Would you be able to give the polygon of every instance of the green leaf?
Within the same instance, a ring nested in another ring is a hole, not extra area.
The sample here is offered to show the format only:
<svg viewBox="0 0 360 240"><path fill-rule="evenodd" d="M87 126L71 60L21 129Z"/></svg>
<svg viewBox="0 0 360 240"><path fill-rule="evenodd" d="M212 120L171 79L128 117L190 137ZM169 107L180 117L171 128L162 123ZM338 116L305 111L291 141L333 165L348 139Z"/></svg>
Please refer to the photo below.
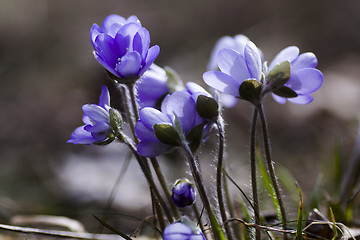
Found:
<svg viewBox="0 0 360 240"><path fill-rule="evenodd" d="M226 240L224 233L217 219L213 208L211 208L210 217L211 224L213 232L214 232L215 238L215 239L220 240Z"/></svg>
<svg viewBox="0 0 360 240"><path fill-rule="evenodd" d="M298 184L296 183L297 188L299 196L299 203L298 212L297 223L296 240L302 240L303 238L302 232L303 226L303 200L301 192L301 190Z"/></svg>
<svg viewBox="0 0 360 240"><path fill-rule="evenodd" d="M268 82L273 90L280 87L287 83L290 77L290 72L291 74L290 67L290 63L289 61L285 61L283 62L278 64L274 67L271 70L268 74L267 77Z"/></svg>
<svg viewBox="0 0 360 240"><path fill-rule="evenodd" d="M255 103L260 101L261 87L262 87L260 82L256 80L245 80L240 86L239 90L239 94L241 98L250 102Z"/></svg>
<svg viewBox="0 0 360 240"><path fill-rule="evenodd" d="M179 146L181 142L180 139L180 137L178 133L172 125L164 124L155 124L154 127L154 131L157 138L163 143L170 145Z"/></svg>
<svg viewBox="0 0 360 240"><path fill-rule="evenodd" d="M203 133L204 125L203 123L200 124L192 128L190 132L187 134L186 138L189 143L189 146L191 150L193 153L197 150L201 143Z"/></svg>
<svg viewBox="0 0 360 240"><path fill-rule="evenodd" d="M288 98L294 98L298 96L298 94L290 88L285 86L280 86L282 87L279 87L273 90L272 92L277 95L281 97Z"/></svg>
<svg viewBox="0 0 360 240"><path fill-rule="evenodd" d="M218 113L219 106L215 99L211 98L213 97L208 97L203 95L199 95L196 102L196 108L199 115L203 118L210 119L215 118L217 117L219 112Z"/></svg>
<svg viewBox="0 0 360 240"><path fill-rule="evenodd" d="M257 149L256 154L259 168L262 179L268 191L273 205L276 212L277 217L282 223L282 217L280 209L280 207L272 182L268 173L263 162L260 151L261 150Z"/></svg>

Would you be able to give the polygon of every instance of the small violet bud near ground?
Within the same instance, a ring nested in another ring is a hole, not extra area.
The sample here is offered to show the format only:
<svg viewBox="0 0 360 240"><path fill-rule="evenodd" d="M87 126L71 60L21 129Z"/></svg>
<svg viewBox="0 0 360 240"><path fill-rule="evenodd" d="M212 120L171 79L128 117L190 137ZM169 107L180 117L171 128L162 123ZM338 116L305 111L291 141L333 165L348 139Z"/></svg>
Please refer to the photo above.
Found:
<svg viewBox="0 0 360 240"><path fill-rule="evenodd" d="M150 34L141 24L136 16L132 16L127 19L117 15L110 15L105 18L100 28L97 24L93 25L90 32L91 41L94 48L94 55L97 61L111 73L115 77L120 79L138 77L144 74L159 54L159 47L156 45L149 48L150 44Z"/></svg>
<svg viewBox="0 0 360 240"><path fill-rule="evenodd" d="M108 90L105 84L102 89L98 105L94 104L87 104L83 105L82 109L84 113L83 117L83 121L85 125L79 127L71 134L70 139L66 142L76 144L95 144L111 142L115 138L114 133L114 129L116 132L118 128L121 128L121 123L120 114L118 114L117 110L110 108L110 95Z"/></svg>
<svg viewBox="0 0 360 240"><path fill-rule="evenodd" d="M238 52L232 49L223 49L219 52L217 57L218 65L220 71L208 71L203 74L203 78L206 84L221 92L226 93L239 98L244 98L240 94L240 87L242 83L248 80L256 81L261 83L263 77L262 72L262 66L261 53L255 45L255 44L248 40L242 52Z"/></svg>
<svg viewBox="0 0 360 240"><path fill-rule="evenodd" d="M172 189L172 193L171 198L175 205L180 208L185 208L183 207L189 206L193 204L195 199L195 192L194 187L188 179L184 178L185 179L180 179L176 181Z"/></svg>
<svg viewBox="0 0 360 240"><path fill-rule="evenodd" d="M139 80L136 84L137 92L137 101L139 105L140 109L145 107L149 107L160 108L161 102L166 95L170 93L170 89L169 89L167 81L168 77L164 69L154 64L153 63L150 67Z"/></svg>
<svg viewBox="0 0 360 240"><path fill-rule="evenodd" d="M141 142L137 146L137 150L140 155L147 157L155 157L169 150L175 146L179 146L185 137L190 143L190 147L195 150L202 140L205 133L207 133L210 125L209 121L201 117L198 113L196 107L196 100L199 95L206 94L205 90L198 86L202 92L192 92L189 90L176 91L173 93L166 96L163 101L161 107L161 111L151 107L146 107L140 110L139 113L140 118L135 127L135 133ZM196 90L192 89L192 91L198 91Z"/></svg>
<svg viewBox="0 0 360 240"><path fill-rule="evenodd" d="M289 80L283 85L293 90L298 96L291 98L282 97L273 93L272 95L276 101L282 104L286 102L286 100L298 104L307 104L313 101L313 96L309 95L318 90L322 85L324 78L322 73L316 68L317 64L317 58L313 53L309 52L304 53L299 55L299 50L296 46L291 46L286 48L276 55L276 56L269 66L269 73L276 65L288 60L290 63L290 71L291 71Z"/></svg>
<svg viewBox="0 0 360 240"><path fill-rule="evenodd" d="M169 225L164 229L163 236L163 240L206 240L205 236L203 234L200 229L199 229L194 225L195 226L190 226L187 224L180 222L176 222Z"/></svg>

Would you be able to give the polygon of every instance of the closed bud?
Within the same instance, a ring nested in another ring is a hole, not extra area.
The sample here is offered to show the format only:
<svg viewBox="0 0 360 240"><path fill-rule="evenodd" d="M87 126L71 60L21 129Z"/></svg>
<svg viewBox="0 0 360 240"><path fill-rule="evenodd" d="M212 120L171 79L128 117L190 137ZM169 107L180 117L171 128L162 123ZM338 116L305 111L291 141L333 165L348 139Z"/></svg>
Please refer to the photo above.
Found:
<svg viewBox="0 0 360 240"><path fill-rule="evenodd" d="M171 198L175 205L180 208L184 208L184 207L192 205L195 199L195 192L194 187L188 179L184 178L185 179L180 179L176 181L172 190L172 193Z"/></svg>
<svg viewBox="0 0 360 240"><path fill-rule="evenodd" d="M120 113L115 109L111 108L110 110L109 108L110 124L111 128L113 129L115 133L118 133L119 130L123 128L122 127L123 121Z"/></svg>

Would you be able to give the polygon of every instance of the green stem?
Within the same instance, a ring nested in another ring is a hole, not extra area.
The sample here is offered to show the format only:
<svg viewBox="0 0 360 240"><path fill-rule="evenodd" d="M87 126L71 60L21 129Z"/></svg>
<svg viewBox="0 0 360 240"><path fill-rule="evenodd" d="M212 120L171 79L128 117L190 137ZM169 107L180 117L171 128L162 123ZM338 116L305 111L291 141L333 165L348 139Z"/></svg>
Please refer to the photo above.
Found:
<svg viewBox="0 0 360 240"><path fill-rule="evenodd" d="M216 183L217 189L217 193L219 208L223 224L227 219L227 217L225 208L225 204L224 202L222 188L223 190L222 183L223 162L224 148L224 125L223 120L221 116L220 115L217 122L219 141L218 159L217 166ZM229 240L233 239L229 225L225 225L224 227Z"/></svg>
<svg viewBox="0 0 360 240"><path fill-rule="evenodd" d="M276 177L274 168L274 164L272 160L271 152L270 141L268 134L268 128L265 115L264 113L262 104L257 105L257 110L259 111L263 133L265 152L267 165L270 177L273 184L277 199L279 203L282 220L283 227L286 231L287 227L287 219L284 204L281 195L280 191L279 184ZM284 239L287 239L287 235L285 233L284 235Z"/></svg>
<svg viewBox="0 0 360 240"><path fill-rule="evenodd" d="M256 225L260 225L261 224L259 216L260 214L258 197L257 182L256 161L256 125L258 113L257 109L255 108L254 110L251 127L250 152L250 159L251 175L252 191L253 203L255 219L255 223ZM255 228L255 238L256 240L260 240L261 238L261 233L259 229Z"/></svg>
<svg viewBox="0 0 360 240"><path fill-rule="evenodd" d="M119 134L119 138L123 140L124 142L130 149L133 153L137 160L142 170L149 185L151 189L154 193L159 203L163 209L166 216L167 216L168 220L171 224L174 220L172 216L159 191L151 175L151 173L149 169L146 165L146 159L138 154L136 148L130 138L125 135L124 133L120 132Z"/></svg>
<svg viewBox="0 0 360 240"><path fill-rule="evenodd" d="M182 144L183 148L185 151L190 167L195 183L202 201L209 217L211 216L212 212L210 203L208 198L207 197L203 183L200 172L199 163L195 156L193 154L187 142L183 140ZM214 235L216 239L216 234L214 234Z"/></svg>
<svg viewBox="0 0 360 240"><path fill-rule="evenodd" d="M173 202L171 198L171 194L168 187L165 179L160 168L160 166L156 158L150 158L150 160L152 164L159 181L161 186L162 186L163 190L168 201L172 211L176 219L179 219L180 217L178 209L176 207Z"/></svg>

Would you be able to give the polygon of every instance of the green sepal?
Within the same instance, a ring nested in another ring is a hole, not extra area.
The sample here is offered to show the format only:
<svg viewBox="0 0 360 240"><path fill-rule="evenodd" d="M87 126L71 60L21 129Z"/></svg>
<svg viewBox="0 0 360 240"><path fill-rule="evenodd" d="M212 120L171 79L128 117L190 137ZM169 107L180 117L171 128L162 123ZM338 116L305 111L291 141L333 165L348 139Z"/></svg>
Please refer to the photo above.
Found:
<svg viewBox="0 0 360 240"><path fill-rule="evenodd" d="M241 98L243 98L243 99L253 103L256 103L260 101L260 96L262 87L260 82L256 80L252 79L250 80L246 80L240 85L239 92Z"/></svg>
<svg viewBox="0 0 360 240"><path fill-rule="evenodd" d="M203 123L200 124L192 128L190 132L186 135L186 139L189 143L189 146L191 150L193 153L197 150L201 143L203 133L204 125Z"/></svg>
<svg viewBox="0 0 360 240"><path fill-rule="evenodd" d="M116 76L109 71L107 69L107 73L110 79L118 83L125 84L129 84L134 83L141 78L138 76L122 78L120 78Z"/></svg>
<svg viewBox="0 0 360 240"><path fill-rule="evenodd" d="M203 118L210 119L217 118L217 117L219 113L218 108L219 110L219 106L218 104L214 98L205 96L203 95L199 95L196 102L196 109L199 115Z"/></svg>
<svg viewBox="0 0 360 240"><path fill-rule="evenodd" d="M165 69L167 77L167 85L169 88L171 93L175 91L184 89L184 87L183 82L181 78L176 71L169 67L165 67L164 69Z"/></svg>
<svg viewBox="0 0 360 240"><path fill-rule="evenodd" d="M285 86L280 86L282 87L278 87L278 88L273 90L272 92L277 95L281 97L288 98L294 98L298 96L298 94L290 88Z"/></svg>
<svg viewBox="0 0 360 240"><path fill-rule="evenodd" d="M156 136L158 140L165 144L177 146L179 146L181 143L180 137L178 133L172 125L166 124L155 124L154 127L154 131Z"/></svg>
<svg viewBox="0 0 360 240"><path fill-rule="evenodd" d="M109 108L110 124L110 125L113 130L116 134L122 129L123 121L120 113L115 109L111 108L110 110Z"/></svg>
<svg viewBox="0 0 360 240"><path fill-rule="evenodd" d="M272 89L276 89L282 86L287 83L290 77L291 70L290 69L290 63L289 61L285 61L283 62L278 64L274 67L271 70L268 74L267 77L268 84L270 84L271 88Z"/></svg>

